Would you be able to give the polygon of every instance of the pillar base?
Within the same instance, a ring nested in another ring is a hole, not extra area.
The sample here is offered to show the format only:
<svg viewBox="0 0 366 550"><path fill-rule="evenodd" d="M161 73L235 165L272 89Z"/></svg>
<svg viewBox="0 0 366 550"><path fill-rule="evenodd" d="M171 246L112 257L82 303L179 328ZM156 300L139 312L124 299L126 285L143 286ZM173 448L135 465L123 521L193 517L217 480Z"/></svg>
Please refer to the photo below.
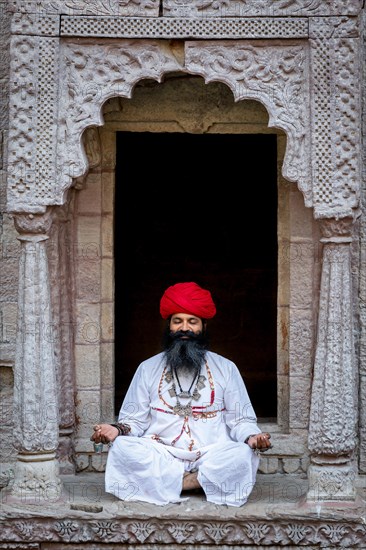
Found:
<svg viewBox="0 0 366 550"><path fill-rule="evenodd" d="M356 476L355 471L350 462L340 464L310 464L308 471L309 489L307 495L307 501L313 502L340 501L354 501L356 498L356 491L355 482Z"/></svg>
<svg viewBox="0 0 366 550"><path fill-rule="evenodd" d="M19 454L17 462L15 466L14 480L9 497L13 497L18 501L42 505L55 503L62 498L63 486L59 474L59 468L55 453L39 453L35 454Z"/></svg>

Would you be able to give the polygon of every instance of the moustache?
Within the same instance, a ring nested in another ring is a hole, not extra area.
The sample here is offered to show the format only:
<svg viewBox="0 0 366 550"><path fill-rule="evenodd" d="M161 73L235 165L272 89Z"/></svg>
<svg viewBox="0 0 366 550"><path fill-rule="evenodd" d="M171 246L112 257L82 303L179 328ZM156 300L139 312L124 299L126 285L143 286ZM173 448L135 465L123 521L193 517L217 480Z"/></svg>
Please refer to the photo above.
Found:
<svg viewBox="0 0 366 550"><path fill-rule="evenodd" d="M199 338L200 334L197 334L192 331L184 331L180 330L180 331L173 332L172 330L170 333L171 339L174 341L183 338L188 338L193 340L195 339L196 340Z"/></svg>

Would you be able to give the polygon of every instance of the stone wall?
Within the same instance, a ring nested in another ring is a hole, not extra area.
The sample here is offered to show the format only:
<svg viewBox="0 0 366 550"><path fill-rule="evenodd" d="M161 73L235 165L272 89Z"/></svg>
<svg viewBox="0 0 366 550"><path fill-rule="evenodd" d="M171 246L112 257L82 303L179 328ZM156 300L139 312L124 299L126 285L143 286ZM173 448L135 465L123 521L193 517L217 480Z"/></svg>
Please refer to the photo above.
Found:
<svg viewBox="0 0 366 550"><path fill-rule="evenodd" d="M0 439L4 444L0 445L0 475L8 468L8 463L14 461L14 451L12 447L12 422L13 374L12 370L14 363L16 328L18 265L18 258L19 244L16 238L16 232L11 216L6 213L6 155L7 151L9 86L10 49L10 15L7 9L7 2L0 1L0 35L1 45L0 68Z"/></svg>
<svg viewBox="0 0 366 550"><path fill-rule="evenodd" d="M366 475L366 221L365 217L366 211L366 116L366 98L365 87L366 81L365 77L366 73L366 20L364 12L363 17L363 68L362 91L362 139L363 143L362 152L362 180L361 191L362 213L360 224L360 246L359 283L359 330L358 332L360 376L360 418L359 422L360 430L360 471Z"/></svg>

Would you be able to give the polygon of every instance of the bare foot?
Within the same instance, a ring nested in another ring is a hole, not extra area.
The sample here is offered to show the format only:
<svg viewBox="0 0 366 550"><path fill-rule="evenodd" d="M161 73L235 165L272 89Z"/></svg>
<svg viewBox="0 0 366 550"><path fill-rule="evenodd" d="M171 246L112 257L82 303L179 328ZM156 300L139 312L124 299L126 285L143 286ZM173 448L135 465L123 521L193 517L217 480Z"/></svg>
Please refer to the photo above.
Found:
<svg viewBox="0 0 366 550"><path fill-rule="evenodd" d="M186 472L183 477L183 485L182 489L183 491L188 490L198 489L202 487L201 486L197 478L197 472Z"/></svg>

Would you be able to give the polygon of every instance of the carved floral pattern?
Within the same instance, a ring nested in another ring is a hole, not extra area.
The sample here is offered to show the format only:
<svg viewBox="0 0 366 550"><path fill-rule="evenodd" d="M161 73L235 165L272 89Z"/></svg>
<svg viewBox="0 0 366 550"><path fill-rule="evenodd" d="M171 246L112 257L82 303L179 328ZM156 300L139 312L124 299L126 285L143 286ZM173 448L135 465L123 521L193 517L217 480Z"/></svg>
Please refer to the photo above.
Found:
<svg viewBox="0 0 366 550"><path fill-rule="evenodd" d="M241 545L252 546L253 544L263 546L273 545L306 547L313 545L325 547L335 544L340 547L363 547L366 534L366 527L357 520L339 521L329 519L288 521L275 521L267 519L265 523L258 521L244 522L239 520L235 522L231 521L229 531L224 522L214 521L210 522L210 530L207 534L207 524L203 521L189 522L188 535L184 542L191 545L212 545L212 541L220 545ZM98 521L78 518L77 520L68 518L60 520L33 517L22 520L9 518L0 522L1 542L12 542L40 541L84 543L103 540L109 543L124 543L136 545L136 539L141 545L148 539L150 544L182 544L181 534L187 527L187 521L159 519L159 526L150 520L133 520L121 518L113 522L109 520Z"/></svg>
<svg viewBox="0 0 366 550"><path fill-rule="evenodd" d="M156 526L153 524L149 522L139 522L137 521L132 523L130 527L130 531L134 534L135 538L141 543L144 543L150 536L155 530Z"/></svg>
<svg viewBox="0 0 366 550"><path fill-rule="evenodd" d="M261 542L265 539L267 534L269 530L269 526L266 524L257 523L259 524L252 523L248 523L246 530L249 538L253 540L256 544L261 544Z"/></svg>
<svg viewBox="0 0 366 550"><path fill-rule="evenodd" d="M77 522L69 520L66 520L62 521L57 521L55 524L55 531L63 538L68 539L73 535L78 532L79 528L79 526Z"/></svg>
<svg viewBox="0 0 366 550"><path fill-rule="evenodd" d="M289 524L288 529L287 527L286 532L291 541L293 541L295 545L297 545L309 534L310 530L309 528L303 525L295 524Z"/></svg>
<svg viewBox="0 0 366 550"><path fill-rule="evenodd" d="M340 13L345 14L357 14L362 6L362 0L189 0L189 2L182 2L182 0L162 0L164 15L169 14L172 10L180 8L180 13L193 14L202 13L216 15L269 15L273 16L284 15L328 15ZM9 0L9 10L45 14L52 14L65 13L73 15L126 15L126 9L136 6L150 11L159 4L158 0Z"/></svg>
<svg viewBox="0 0 366 550"><path fill-rule="evenodd" d="M111 539L118 530L118 524L117 522L109 521L98 521L93 524L92 528L97 537L102 540L105 539Z"/></svg>
<svg viewBox="0 0 366 550"><path fill-rule="evenodd" d="M197 530L197 526L191 523L184 523L179 524L173 524L170 526L168 526L168 530L174 540L180 544L180 543L184 542Z"/></svg>
<svg viewBox="0 0 366 550"><path fill-rule="evenodd" d="M111 16L142 15L158 15L159 0L47 0L12 0L8 2L10 11L35 13L41 15L55 15L59 14L76 15L94 15L98 16L107 15Z"/></svg>

